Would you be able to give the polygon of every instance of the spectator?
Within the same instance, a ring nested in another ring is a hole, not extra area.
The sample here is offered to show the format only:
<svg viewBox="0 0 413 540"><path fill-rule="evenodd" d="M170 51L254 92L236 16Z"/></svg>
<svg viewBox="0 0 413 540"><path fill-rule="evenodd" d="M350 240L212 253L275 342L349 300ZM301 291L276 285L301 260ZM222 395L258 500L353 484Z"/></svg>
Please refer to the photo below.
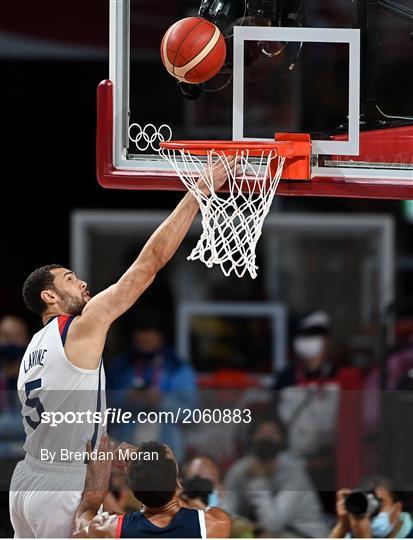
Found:
<svg viewBox="0 0 413 540"><path fill-rule="evenodd" d="M301 460L284 450L285 432L280 420L273 419L262 419L253 426L251 434L251 447L248 455L236 461L229 471L225 480L225 495L223 507L228 513L240 515L256 523L259 533L272 536L284 534L305 537L325 537L327 533L321 514L320 504Z"/></svg>
<svg viewBox="0 0 413 540"><path fill-rule="evenodd" d="M205 456L199 456L190 460L183 469L183 491L181 497L192 508L206 509L210 507L223 507L223 488L220 467L212 458ZM242 517L233 515L231 518L231 538L254 538L254 524L250 521Z"/></svg>
<svg viewBox="0 0 413 540"><path fill-rule="evenodd" d="M164 336L159 328L155 325L137 327L132 336L132 345L129 351L117 358L110 364L107 375L108 389L115 391L109 394L110 405L127 410L135 414L142 411L171 411L175 412L180 408L193 408L197 401L197 386L195 373L190 365L179 358L173 350L166 345ZM130 440L136 443L145 439L159 439L176 449L176 454L179 461L184 458L184 443L180 426L172 423L164 423L151 424L126 424L113 426L111 434L120 440Z"/></svg>
<svg viewBox="0 0 413 540"><path fill-rule="evenodd" d="M331 330L330 316L325 311L315 311L299 321L293 340L294 363L278 375L276 384L279 414L288 427L289 437L288 446L296 455L306 459L310 473L317 489L326 493L324 504L328 510L334 511L334 500L329 497L336 488L335 478L340 483L344 477L356 483L362 474L361 423L361 392L353 392L362 388L362 375L358 368L351 366L338 366L331 358L330 330Z"/></svg>
<svg viewBox="0 0 413 540"><path fill-rule="evenodd" d="M182 483L182 491L180 496L183 502L192 508L198 508L204 510L217 505L210 505L209 503L213 490L213 486L211 481L198 475L184 479Z"/></svg>
<svg viewBox="0 0 413 540"><path fill-rule="evenodd" d="M220 507L222 502L222 494L223 488L220 467L213 459L207 456L197 456L189 461L185 466L183 470L183 477L184 481L196 478L207 480L209 482L211 489L208 495L208 499L206 502L206 506L213 506Z"/></svg>
<svg viewBox="0 0 413 540"><path fill-rule="evenodd" d="M20 363L28 343L28 330L24 321L17 317L9 315L1 319L0 324L0 435L0 455L4 457L22 454L22 444L25 435L21 421L20 404L17 393L17 380L20 367Z"/></svg>
<svg viewBox="0 0 413 540"><path fill-rule="evenodd" d="M331 538L355 537L360 538L413 538L413 524L411 515L403 510L403 505L400 494L389 479L379 476L373 476L358 487L357 491L366 494L374 494L372 507L373 511L363 512L353 505L345 504L351 491L345 488L337 492L337 501L336 506L337 522L330 534Z"/></svg>
<svg viewBox="0 0 413 540"><path fill-rule="evenodd" d="M313 312L299 320L293 338L292 344L294 359L293 363L278 374L277 373L276 388L277 390L305 383L332 380L336 380L339 375L340 370L331 359L331 341L330 337L331 327L331 323L329 315L322 310Z"/></svg>

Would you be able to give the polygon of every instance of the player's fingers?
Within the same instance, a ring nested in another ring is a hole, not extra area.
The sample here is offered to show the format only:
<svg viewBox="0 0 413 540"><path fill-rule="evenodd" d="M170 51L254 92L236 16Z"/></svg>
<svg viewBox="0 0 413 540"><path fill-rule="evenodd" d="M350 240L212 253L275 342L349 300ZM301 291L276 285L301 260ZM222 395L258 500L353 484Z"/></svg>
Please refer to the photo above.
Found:
<svg viewBox="0 0 413 540"><path fill-rule="evenodd" d="M103 433L99 446L99 450L103 452L106 452L108 447L109 441L109 439L107 433Z"/></svg>
<svg viewBox="0 0 413 540"><path fill-rule="evenodd" d="M125 447L125 442L121 442L115 449L115 455L118 459L120 455L120 453Z"/></svg>

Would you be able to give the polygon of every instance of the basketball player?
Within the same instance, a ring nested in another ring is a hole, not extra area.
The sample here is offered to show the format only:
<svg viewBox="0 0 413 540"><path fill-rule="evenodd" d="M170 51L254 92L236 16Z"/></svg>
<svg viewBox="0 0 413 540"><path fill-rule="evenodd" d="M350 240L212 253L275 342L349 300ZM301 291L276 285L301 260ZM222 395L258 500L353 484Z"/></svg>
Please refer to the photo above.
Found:
<svg viewBox="0 0 413 540"><path fill-rule="evenodd" d="M186 507L179 496L181 488L178 476L178 466L172 450L166 445L154 442L144 443L137 448L130 445L121 445L122 451L129 450L130 456L139 455L139 459L130 459L123 463L128 483L137 500L142 504L142 510L123 515L96 514L108 490L112 465L113 447L104 434L99 447L99 455L104 455L103 459L89 461L82 500L76 513L74 537L79 538L87 537L92 538L100 537L111 538L143 538L147 537L158 538L229 538L231 522L226 513L217 508L203 510ZM87 448L91 448L89 442Z"/></svg>
<svg viewBox="0 0 413 540"><path fill-rule="evenodd" d="M191 193L187 193L172 213L150 238L133 264L117 282L92 298L85 283L70 270L57 265L46 266L33 271L24 283L23 294L27 307L41 317L44 327L32 338L22 360L17 384L22 405L23 422L26 434L25 459L16 466L10 487L10 514L16 537L70 537L72 530L74 513L80 502L86 471L86 464L68 452L84 451L86 441L90 440L93 449L99 442L102 430L98 424L62 424L56 427L44 422L41 416L43 412L103 411L105 407L104 391L105 379L101 357L108 331L112 323L132 306L153 281L157 273L172 257L184 238L198 210L198 203ZM227 177L226 171L219 159L213 168L214 189L220 189ZM205 184L199 184L206 196L209 192Z"/></svg>

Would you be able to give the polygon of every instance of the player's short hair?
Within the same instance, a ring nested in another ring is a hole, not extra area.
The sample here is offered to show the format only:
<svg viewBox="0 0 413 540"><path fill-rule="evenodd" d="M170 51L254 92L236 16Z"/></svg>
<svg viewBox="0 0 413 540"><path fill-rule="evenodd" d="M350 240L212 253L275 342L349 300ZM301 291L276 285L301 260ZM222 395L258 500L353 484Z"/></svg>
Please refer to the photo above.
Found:
<svg viewBox="0 0 413 540"><path fill-rule="evenodd" d="M51 272L51 270L63 268L63 266L56 264L51 264L36 269L28 276L23 286L22 292L24 301L28 309L34 313L41 316L45 310L47 306L41 297L41 292L47 289L54 289L54 281L55 277Z"/></svg>
<svg viewBox="0 0 413 540"><path fill-rule="evenodd" d="M167 447L163 444L156 442L149 442L139 445L139 452L152 452L156 453L157 459L151 460L136 460L131 462L128 472L128 479L129 485L136 499L148 508L158 508L163 506L171 500L176 491L178 483L178 474L176 461L167 454Z"/></svg>

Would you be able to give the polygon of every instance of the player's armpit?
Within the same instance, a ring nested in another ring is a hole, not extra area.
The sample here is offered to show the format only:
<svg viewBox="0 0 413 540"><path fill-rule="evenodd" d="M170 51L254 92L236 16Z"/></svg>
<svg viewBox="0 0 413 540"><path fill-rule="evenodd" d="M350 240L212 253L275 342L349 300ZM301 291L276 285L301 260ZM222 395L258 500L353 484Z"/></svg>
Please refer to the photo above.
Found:
<svg viewBox="0 0 413 540"><path fill-rule="evenodd" d="M75 538L116 538L118 519L118 514L113 514L103 513L94 517L88 526L74 533L72 537Z"/></svg>
<svg viewBox="0 0 413 540"><path fill-rule="evenodd" d="M231 530L231 520L227 513L222 510L214 507L209 509L205 514L206 525L207 533L207 538L229 538Z"/></svg>

